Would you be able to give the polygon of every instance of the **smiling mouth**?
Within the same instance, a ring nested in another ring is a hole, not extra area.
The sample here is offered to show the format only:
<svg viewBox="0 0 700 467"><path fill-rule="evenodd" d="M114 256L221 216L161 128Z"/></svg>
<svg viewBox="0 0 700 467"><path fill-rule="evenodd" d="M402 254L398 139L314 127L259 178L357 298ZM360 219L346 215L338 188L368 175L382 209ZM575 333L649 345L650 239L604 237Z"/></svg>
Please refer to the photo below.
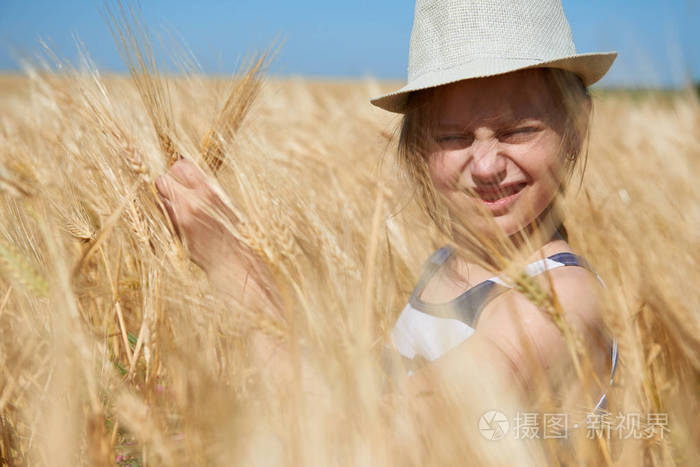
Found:
<svg viewBox="0 0 700 467"><path fill-rule="evenodd" d="M486 188L475 188L474 191L479 198L486 203L496 203L500 201L506 200L518 194L526 185L526 183L522 182L520 183L515 183L503 186L498 186Z"/></svg>
<svg viewBox="0 0 700 467"><path fill-rule="evenodd" d="M520 182L499 186L474 188L472 196L477 200L494 216L499 216L507 213L522 191L527 186L527 182Z"/></svg>

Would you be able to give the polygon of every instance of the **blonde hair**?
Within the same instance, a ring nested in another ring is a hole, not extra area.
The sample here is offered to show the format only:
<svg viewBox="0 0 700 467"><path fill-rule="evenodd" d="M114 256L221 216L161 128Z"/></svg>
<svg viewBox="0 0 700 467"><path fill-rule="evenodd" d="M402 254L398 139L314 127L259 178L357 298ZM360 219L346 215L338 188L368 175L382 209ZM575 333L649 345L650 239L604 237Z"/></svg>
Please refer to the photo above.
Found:
<svg viewBox="0 0 700 467"><path fill-rule="evenodd" d="M437 88L432 88L415 92L408 96L407 109L401 121L397 155L399 163L405 175L417 190L418 202L443 233L449 234L450 217L433 184L428 165L428 148L432 138L434 111L430 104ZM588 122L592 107L591 96L580 78L572 72L550 68L536 69L543 77L555 103L565 119L563 139L565 143L566 173L560 184L559 190L562 194L577 168L581 168L579 181L583 179L587 158L587 151L582 150L588 137ZM566 231L559 220L560 231L566 239Z"/></svg>

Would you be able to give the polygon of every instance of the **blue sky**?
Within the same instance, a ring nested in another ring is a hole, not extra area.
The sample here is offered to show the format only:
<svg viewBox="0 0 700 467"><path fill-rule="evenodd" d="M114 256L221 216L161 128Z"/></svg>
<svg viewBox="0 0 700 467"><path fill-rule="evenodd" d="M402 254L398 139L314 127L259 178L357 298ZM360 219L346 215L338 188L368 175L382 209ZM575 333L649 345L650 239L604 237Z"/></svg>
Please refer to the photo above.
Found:
<svg viewBox="0 0 700 467"><path fill-rule="evenodd" d="M230 74L247 52L265 49L276 38L283 38L284 42L272 69L277 74L323 77L365 77L404 79L413 11L413 0L287 0L283 1L247 0L166 0L140 0L143 17L152 32L168 36L167 30L176 32L190 48L205 72ZM564 0L563 4L572 29L577 48L581 52L616 50L621 54L613 69L601 84L609 86L670 86L682 84L689 76L700 81L700 0ZM95 62L103 69L124 71L123 63L101 13L103 2L94 0L0 0L0 70L18 69L16 53L33 53L40 50L39 39L45 40L60 56L72 60L77 56L73 36L78 36L85 44Z"/></svg>

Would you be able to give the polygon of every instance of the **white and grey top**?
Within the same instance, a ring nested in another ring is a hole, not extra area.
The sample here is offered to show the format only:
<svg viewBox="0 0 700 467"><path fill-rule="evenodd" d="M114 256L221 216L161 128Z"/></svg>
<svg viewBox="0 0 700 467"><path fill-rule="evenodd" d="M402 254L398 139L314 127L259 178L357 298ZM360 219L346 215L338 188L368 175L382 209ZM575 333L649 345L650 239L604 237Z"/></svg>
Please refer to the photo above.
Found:
<svg viewBox="0 0 700 467"><path fill-rule="evenodd" d="M452 300L441 304L423 302L420 297L428 282L454 251L449 247L443 247L433 254L427 262L423 272L407 304L400 315L392 332L393 343L396 349L407 362L409 368L418 366L427 361L435 360L467 339L473 334L481 312L490 301L512 287L496 276L476 285ZM595 274L583 258L567 252L556 254L529 264L524 271L531 277L563 266L575 266L587 268ZM612 384L617 362L617 342L613 340L611 351L611 366L610 383ZM594 409L604 408L606 397L604 393Z"/></svg>

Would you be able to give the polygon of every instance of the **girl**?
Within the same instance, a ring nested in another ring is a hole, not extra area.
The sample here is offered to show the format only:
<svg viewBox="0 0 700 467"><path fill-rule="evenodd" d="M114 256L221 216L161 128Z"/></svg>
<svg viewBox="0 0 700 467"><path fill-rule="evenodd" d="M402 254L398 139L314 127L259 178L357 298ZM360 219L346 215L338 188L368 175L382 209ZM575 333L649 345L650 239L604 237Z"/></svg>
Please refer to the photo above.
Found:
<svg viewBox="0 0 700 467"><path fill-rule="evenodd" d="M592 107L587 88L606 73L617 54L577 54L560 0L442 0L417 0L410 48L407 86L372 101L375 106L403 114L398 152L400 163L418 187L423 207L453 242L432 255L392 334L396 350L413 365L426 360L446 366L468 354L485 357L493 367L500 367L526 389L542 367L553 372L567 365L566 342L554 320L514 288L502 270L507 265L489 250L477 245L503 236L510 261L525 261L525 273L557 299L565 318L579 335L583 335L594 365L606 367L611 347L604 337L597 277L570 248L556 208L557 198L579 161ZM214 282L238 286L245 300L256 306L276 307L262 283L264 272L254 261L240 262L241 250L201 207L204 202L220 203L200 172L190 163L182 159L156 183L171 217L189 246L194 261L206 270ZM252 267L257 270L256 279L242 285ZM597 407L605 401L598 389Z"/></svg>

